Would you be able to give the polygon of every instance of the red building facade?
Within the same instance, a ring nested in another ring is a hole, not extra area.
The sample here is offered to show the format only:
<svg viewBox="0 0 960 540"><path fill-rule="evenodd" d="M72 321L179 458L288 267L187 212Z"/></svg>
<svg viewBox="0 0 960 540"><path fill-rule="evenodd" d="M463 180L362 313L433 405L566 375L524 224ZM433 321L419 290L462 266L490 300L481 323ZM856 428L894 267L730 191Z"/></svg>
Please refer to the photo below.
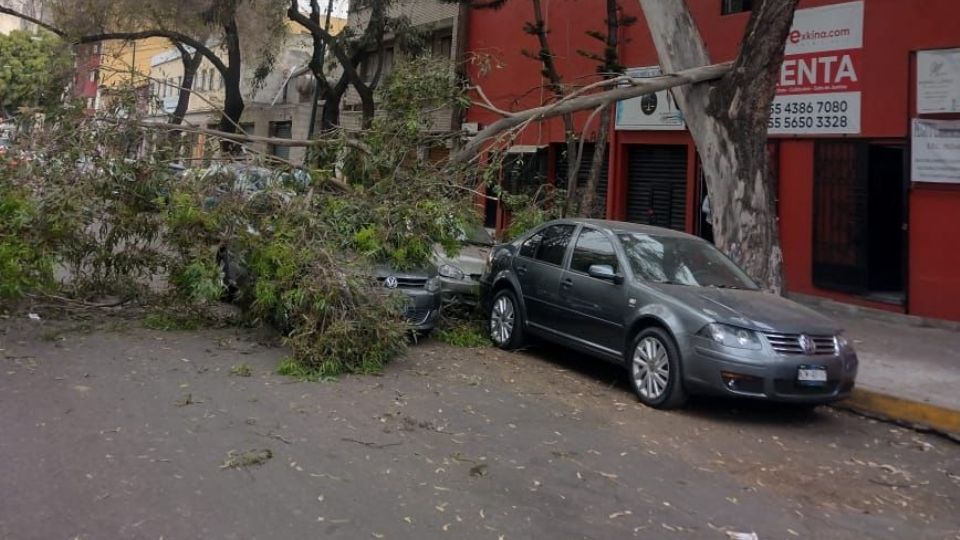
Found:
<svg viewBox="0 0 960 540"><path fill-rule="evenodd" d="M787 290L919 316L960 320L960 181L947 171L940 178L935 171L960 168L960 146L947 145L945 161L921 174L911 167L914 120L947 120L936 137L959 133L960 115L960 62L959 3L954 0L802 0L789 40L771 127L770 151L779 186L778 201ZM696 149L667 93L619 105L610 140L603 194L608 218L667 226L702 235L709 233L704 187L698 169ZM533 19L530 2L514 1L497 11L474 10L470 13L467 50L473 59L470 76L498 108L527 109L548 102L538 63L523 52L538 50L536 39L523 31L523 24ZM603 52L598 41L586 33L605 30L605 0L543 0L552 47L563 79L574 84L595 81L597 64L579 51ZM740 3L721 0L686 0L715 62L734 59L749 13L736 11ZM563 182L563 128L558 119L528 128L514 143L519 151L532 152L547 179ZM620 59L624 65L650 75L659 62L637 0L620 0L623 13L638 20L620 30ZM488 111L473 106L466 120L486 126L498 117ZM576 119L581 128L588 114L580 114Z"/></svg>
<svg viewBox="0 0 960 540"><path fill-rule="evenodd" d="M100 70L102 61L102 43L94 43L75 46L75 58L74 81L72 90L74 98L79 99L84 102L87 113L92 115L96 110L101 80Z"/></svg>

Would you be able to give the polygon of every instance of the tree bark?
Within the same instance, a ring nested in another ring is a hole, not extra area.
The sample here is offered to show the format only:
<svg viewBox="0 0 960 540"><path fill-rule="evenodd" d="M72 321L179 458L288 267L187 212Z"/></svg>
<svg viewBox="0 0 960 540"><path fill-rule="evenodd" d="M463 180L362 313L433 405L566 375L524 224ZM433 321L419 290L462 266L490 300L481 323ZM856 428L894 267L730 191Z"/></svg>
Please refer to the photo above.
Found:
<svg viewBox="0 0 960 540"><path fill-rule="evenodd" d="M203 60L203 56L196 53L192 54L184 47L178 43L175 44L181 55L181 60L184 70L183 80L179 92L177 105L170 118L170 123L177 125L182 124L188 109L196 74Z"/></svg>
<svg viewBox="0 0 960 540"><path fill-rule="evenodd" d="M321 118L321 134L338 128L339 126L342 99L349 85L348 84L346 78L341 78L336 85L329 89L325 97L324 109Z"/></svg>
<svg viewBox="0 0 960 540"><path fill-rule="evenodd" d="M227 52L228 61L224 81L225 88L223 113L220 123L220 131L231 133L237 132L245 105L241 91L242 75L242 63L239 32L235 16L233 13L224 23L224 42ZM237 146L224 139L222 148L227 151L233 151Z"/></svg>
<svg viewBox="0 0 960 540"><path fill-rule="evenodd" d="M532 0L534 22L531 26L532 33L536 35L540 49L537 55L543 65L542 74L549 82L548 86L555 99L561 99L565 96L565 92L562 78L557 68L553 50L550 45L547 35L548 29L544 18L540 0ZM572 113L561 115L563 125L566 148L567 174L567 197L565 205L567 213L576 213L576 203L578 199L578 182L581 157L578 151L578 140Z"/></svg>
<svg viewBox="0 0 960 540"><path fill-rule="evenodd" d="M494 138L510 130L535 121L540 121L570 113L595 109L604 104L608 105L666 89L718 79L730 71L731 63L707 65L657 77L631 81L630 86L616 88L592 94L578 95L570 95L558 102L510 114L484 128L461 150L451 158L451 165L462 165L472 158ZM622 81L627 82L627 77L602 81L602 85L614 85Z"/></svg>
<svg viewBox="0 0 960 540"><path fill-rule="evenodd" d="M767 161L767 121L775 92L786 41L798 0L760 0L755 3L737 59L732 70L714 85L700 84L673 90L700 155L710 200L712 222L717 246L739 264L763 287L779 294L783 288L782 265L783 261L775 203L775 186ZM639 0L664 71L670 72L710 63L710 56L684 0Z"/></svg>
<svg viewBox="0 0 960 540"><path fill-rule="evenodd" d="M610 107L606 107L600 114L598 130L590 169L581 206L581 213L587 217L604 217L605 209L596 207L597 192L604 162L607 154L607 144L612 112ZM607 27L605 45L604 64L602 68L605 77L610 78L615 71L619 71L619 39L620 23L617 0L606 0L606 21Z"/></svg>
<svg viewBox="0 0 960 540"><path fill-rule="evenodd" d="M597 207L597 192L606 154L611 115L611 107L606 107L600 112L599 125L591 165L580 207L580 213L587 218L604 217L606 208Z"/></svg>
<svg viewBox="0 0 960 540"><path fill-rule="evenodd" d="M354 87L361 100L361 106L363 118L363 125L365 129L371 127L376 108L374 97L374 88L364 81L357 70L360 62L355 62L356 51L347 51L342 44L316 21L300 12L298 0L291 0L288 10L288 18L302 26L310 32L314 42L314 48L323 47L333 53L343 70L343 78ZM383 35L386 29L386 11L385 2L373 2L374 12L361 40L363 42L372 37L376 42L382 43ZM329 95L324 109L329 106ZM328 119L325 109L323 118ZM333 123L339 125L339 118ZM336 106L339 115L339 102ZM342 99L343 93L338 96Z"/></svg>

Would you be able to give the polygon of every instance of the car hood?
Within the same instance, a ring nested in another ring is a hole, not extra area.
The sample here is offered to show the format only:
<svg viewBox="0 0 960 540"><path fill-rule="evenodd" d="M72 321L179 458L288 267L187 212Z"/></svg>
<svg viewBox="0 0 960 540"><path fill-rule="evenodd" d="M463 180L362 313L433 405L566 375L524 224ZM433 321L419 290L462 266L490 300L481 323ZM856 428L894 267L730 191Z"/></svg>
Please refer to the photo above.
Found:
<svg viewBox="0 0 960 540"><path fill-rule="evenodd" d="M443 264L451 264L455 265L462 270L465 274L479 276L483 271L486 259L493 246L482 246L471 244L463 245L456 257L450 257L446 255L442 247L438 246L435 250L435 259L438 265Z"/></svg>
<svg viewBox="0 0 960 540"><path fill-rule="evenodd" d="M797 303L776 295L758 291L694 287L674 285L655 285L661 292L676 299L700 314L714 321L766 332L823 334L828 335L837 333L839 328L833 320Z"/></svg>
<svg viewBox="0 0 960 540"><path fill-rule="evenodd" d="M421 279L426 280L436 275L436 269L432 268L417 268L402 270L395 269L388 265L376 265L373 271L373 276L378 279L384 279L391 276L401 279Z"/></svg>

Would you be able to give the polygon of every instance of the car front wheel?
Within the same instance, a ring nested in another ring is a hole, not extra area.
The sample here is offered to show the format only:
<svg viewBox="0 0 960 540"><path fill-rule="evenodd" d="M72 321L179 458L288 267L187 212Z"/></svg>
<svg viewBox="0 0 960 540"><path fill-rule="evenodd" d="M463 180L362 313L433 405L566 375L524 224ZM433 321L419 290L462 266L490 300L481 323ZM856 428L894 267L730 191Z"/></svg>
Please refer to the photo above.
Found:
<svg viewBox="0 0 960 540"><path fill-rule="evenodd" d="M680 407L686 402L686 394L682 381L679 353L670 335L660 328L649 328L640 332L635 339L629 357L630 378L634 389L640 401L649 406L660 409L668 409Z"/></svg>
<svg viewBox="0 0 960 540"><path fill-rule="evenodd" d="M514 350L522 347L524 342L523 331L523 320L516 297L510 290L502 290L494 296L489 318L489 335L494 344L505 350Z"/></svg>

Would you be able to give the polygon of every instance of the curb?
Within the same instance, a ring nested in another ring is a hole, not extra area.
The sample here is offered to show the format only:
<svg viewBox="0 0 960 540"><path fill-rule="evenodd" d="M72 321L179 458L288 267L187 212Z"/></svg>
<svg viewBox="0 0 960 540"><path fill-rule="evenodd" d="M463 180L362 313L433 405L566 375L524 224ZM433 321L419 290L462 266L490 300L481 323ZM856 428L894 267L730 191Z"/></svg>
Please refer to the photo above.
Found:
<svg viewBox="0 0 960 540"><path fill-rule="evenodd" d="M949 409L935 405L897 397L879 392L858 388L854 388L850 398L834 404L836 408L847 409L869 416L873 416L918 428L937 432L955 440L960 440L960 411Z"/></svg>

